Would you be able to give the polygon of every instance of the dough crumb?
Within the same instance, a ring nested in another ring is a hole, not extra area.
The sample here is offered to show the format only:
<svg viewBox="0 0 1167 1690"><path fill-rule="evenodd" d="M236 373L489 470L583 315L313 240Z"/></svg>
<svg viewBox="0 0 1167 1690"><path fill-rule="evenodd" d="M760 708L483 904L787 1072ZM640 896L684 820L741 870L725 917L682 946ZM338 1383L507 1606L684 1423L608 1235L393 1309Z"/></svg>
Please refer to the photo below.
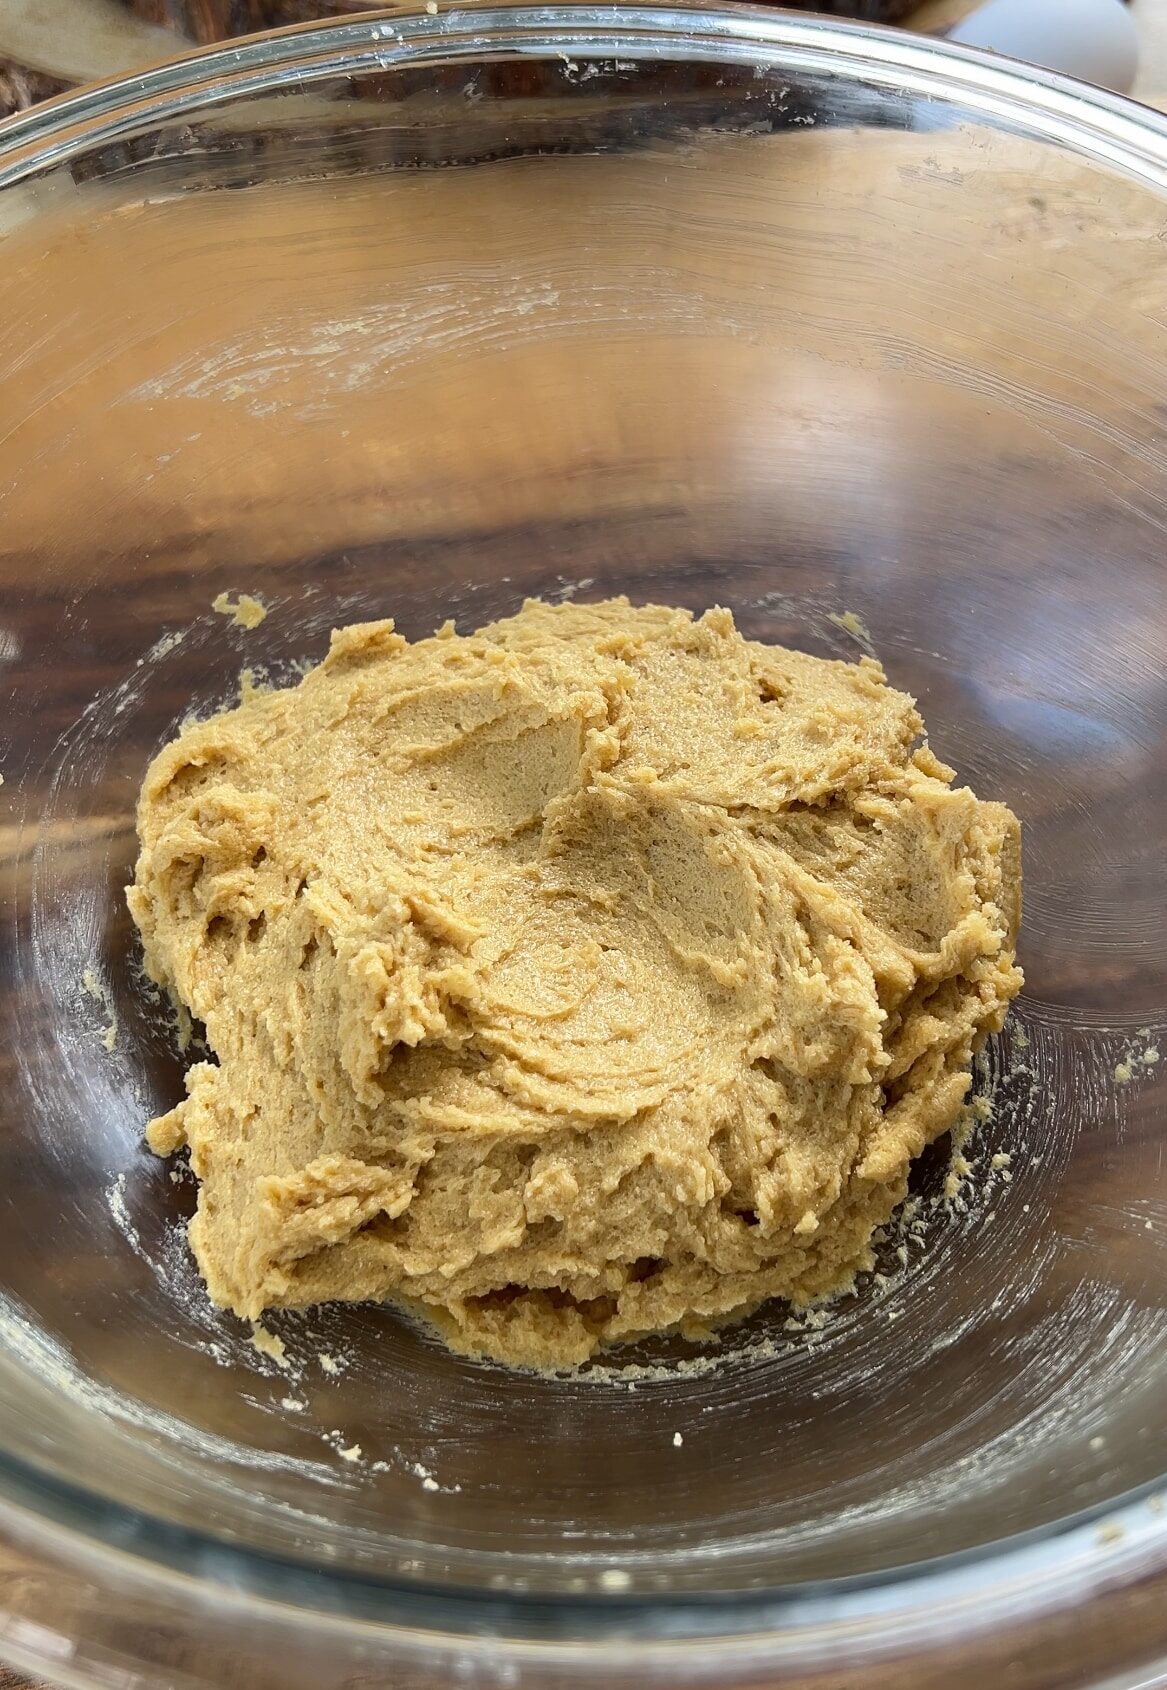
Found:
<svg viewBox="0 0 1167 1690"><path fill-rule="evenodd" d="M345 1447L343 1446L338 1449L338 1453L343 1460L350 1463L356 1463L361 1459L362 1453L362 1448L359 1443L354 1443L353 1445Z"/></svg>
<svg viewBox="0 0 1167 1690"><path fill-rule="evenodd" d="M867 626L857 613L845 609L842 613L829 613L828 620L842 631L848 633L868 656L875 657L875 651L870 632Z"/></svg>
<svg viewBox="0 0 1167 1690"><path fill-rule="evenodd" d="M182 643L186 636L186 629L171 631L161 636L139 662L157 661L166 657Z"/></svg>
<svg viewBox="0 0 1167 1690"><path fill-rule="evenodd" d="M1114 1080L1117 1085L1123 1086L1137 1079L1144 1070L1155 1066L1160 1060L1160 1052L1156 1043L1148 1042L1143 1048L1139 1048L1143 1040L1148 1039L1149 1029L1140 1029L1136 1039L1128 1042L1114 1068Z"/></svg>
<svg viewBox="0 0 1167 1690"><path fill-rule="evenodd" d="M88 967L82 973L81 982L82 988L89 997L101 1007L108 1019L108 1023L102 1033L101 1043L106 1051L112 1053L118 1043L119 1021L108 989L92 968Z"/></svg>
<svg viewBox="0 0 1167 1690"><path fill-rule="evenodd" d="M330 1375L337 1375L341 1372L340 1367L333 1356L326 1352L320 1352L317 1357L318 1363L322 1371Z"/></svg>
<svg viewBox="0 0 1167 1690"><path fill-rule="evenodd" d="M327 656L295 686L244 690L239 707L188 725L150 764L137 810L140 852L129 900L151 977L202 1022L213 1058L188 1069L186 1099L148 1129L160 1154L188 1146L201 1191L188 1236L213 1300L254 1321L270 1308L389 1298L423 1314L454 1347L526 1366L577 1366L608 1346L672 1328L701 1338L768 1299L788 1299L812 1331L826 1318L817 1307L871 1263L871 1239L905 1198L912 1159L963 1118L976 1053L1022 985L1014 954L1020 903L1020 827L1004 804L980 801L925 744L921 715L872 658L834 662L743 638L727 609L691 612L617 601L527 605L515 616L464 635L452 628L410 644L388 619L336 629Z"/></svg>
<svg viewBox="0 0 1167 1690"><path fill-rule="evenodd" d="M263 603L252 595L244 593L232 598L228 592L224 591L218 594L212 603L212 609L217 613L230 618L234 626L247 631L254 630L266 619L267 611Z"/></svg>
<svg viewBox="0 0 1167 1690"><path fill-rule="evenodd" d="M275 1362L283 1369L290 1366L286 1353L286 1347L282 1339L259 1323L254 1323L250 1339L252 1347Z"/></svg>
<svg viewBox="0 0 1167 1690"><path fill-rule="evenodd" d="M676 1432L673 1435L673 1443L674 1447L679 1448L683 1446L684 1441L683 1434Z"/></svg>

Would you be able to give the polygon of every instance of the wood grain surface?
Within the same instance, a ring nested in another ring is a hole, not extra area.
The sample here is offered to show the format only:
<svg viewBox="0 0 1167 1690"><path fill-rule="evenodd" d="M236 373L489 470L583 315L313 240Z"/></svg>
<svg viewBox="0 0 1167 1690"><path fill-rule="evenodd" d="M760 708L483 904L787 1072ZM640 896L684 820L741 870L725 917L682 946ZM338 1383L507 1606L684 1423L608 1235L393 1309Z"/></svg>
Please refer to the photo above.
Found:
<svg viewBox="0 0 1167 1690"><path fill-rule="evenodd" d="M1140 75L1135 91L1137 97L1151 104L1167 108L1167 0L1132 0L1132 10L1139 28L1142 52ZM921 28L940 29L971 8L971 0L930 0L915 16L915 21ZM0 1690L31 1690L29 1681L0 1665Z"/></svg>

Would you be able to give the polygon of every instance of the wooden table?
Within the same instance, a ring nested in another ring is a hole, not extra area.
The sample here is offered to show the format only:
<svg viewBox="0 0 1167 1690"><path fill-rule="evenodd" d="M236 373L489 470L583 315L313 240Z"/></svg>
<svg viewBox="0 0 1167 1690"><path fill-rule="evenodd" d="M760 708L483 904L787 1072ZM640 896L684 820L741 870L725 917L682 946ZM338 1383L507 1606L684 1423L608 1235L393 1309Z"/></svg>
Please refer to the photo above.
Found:
<svg viewBox="0 0 1167 1690"><path fill-rule="evenodd" d="M1140 73L1133 94L1146 103L1167 109L1167 0L1132 0L1131 9L1138 25L1141 51ZM911 21L915 27L927 30L939 30L952 23L972 9L973 0L927 0ZM0 1690L43 1690L28 1681L0 1665Z"/></svg>

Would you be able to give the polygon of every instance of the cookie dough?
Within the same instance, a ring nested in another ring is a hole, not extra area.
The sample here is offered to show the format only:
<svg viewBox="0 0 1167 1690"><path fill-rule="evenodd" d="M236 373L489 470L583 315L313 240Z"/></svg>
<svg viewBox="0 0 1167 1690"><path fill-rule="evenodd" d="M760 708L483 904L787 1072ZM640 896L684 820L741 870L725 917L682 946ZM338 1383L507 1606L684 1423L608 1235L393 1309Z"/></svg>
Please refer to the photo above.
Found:
<svg viewBox="0 0 1167 1690"><path fill-rule="evenodd" d="M332 1299L399 1299L428 1316L454 1346L525 1364L577 1364L603 1345L678 1325L696 1331L775 1296L803 1303L840 1287L871 1260L871 1237L904 1196L910 1159L952 1125L968 1089L972 1053L1022 984L1013 958L1020 903L1019 824L1005 805L978 801L928 749L914 701L889 686L877 662L837 663L743 639L725 609L702 615L616 600L581 607L528 602L519 614L462 637L450 625L411 645L385 620L336 630L326 659L293 688L250 694L239 707L187 728L151 764L139 802L140 855L129 900L151 975L203 1022L215 1059L190 1068L187 1099L148 1130L160 1154L188 1145L201 1190L189 1237L212 1298L244 1316Z"/></svg>

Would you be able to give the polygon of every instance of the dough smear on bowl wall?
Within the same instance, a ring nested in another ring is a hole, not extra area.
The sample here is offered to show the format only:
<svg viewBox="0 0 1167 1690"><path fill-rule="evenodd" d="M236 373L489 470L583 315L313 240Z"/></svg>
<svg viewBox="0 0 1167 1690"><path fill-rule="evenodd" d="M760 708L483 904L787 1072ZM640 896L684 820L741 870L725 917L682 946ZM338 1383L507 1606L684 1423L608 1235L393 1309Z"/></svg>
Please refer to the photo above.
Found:
<svg viewBox="0 0 1167 1690"><path fill-rule="evenodd" d="M1020 901L1019 824L1005 805L979 801L928 749L919 712L872 661L838 663L743 639L728 611L689 612L614 600L582 607L528 603L518 615L463 637L450 625L411 645L385 620L335 631L327 658L294 688L248 693L238 707L186 728L151 764L139 805L140 858L129 897L151 975L203 1022L216 1060L191 1067L186 1100L149 1128L155 1150L189 1149L202 1188L189 1238L214 1300L253 1320L270 1307L390 1297L416 1305L457 1346L522 1364L578 1364L604 1345L676 1326L695 1331L777 1296L803 1303L837 1290L871 1261L870 1238L904 1196L911 1158L951 1127L966 1096L974 1052L1022 984L1013 959Z"/></svg>

